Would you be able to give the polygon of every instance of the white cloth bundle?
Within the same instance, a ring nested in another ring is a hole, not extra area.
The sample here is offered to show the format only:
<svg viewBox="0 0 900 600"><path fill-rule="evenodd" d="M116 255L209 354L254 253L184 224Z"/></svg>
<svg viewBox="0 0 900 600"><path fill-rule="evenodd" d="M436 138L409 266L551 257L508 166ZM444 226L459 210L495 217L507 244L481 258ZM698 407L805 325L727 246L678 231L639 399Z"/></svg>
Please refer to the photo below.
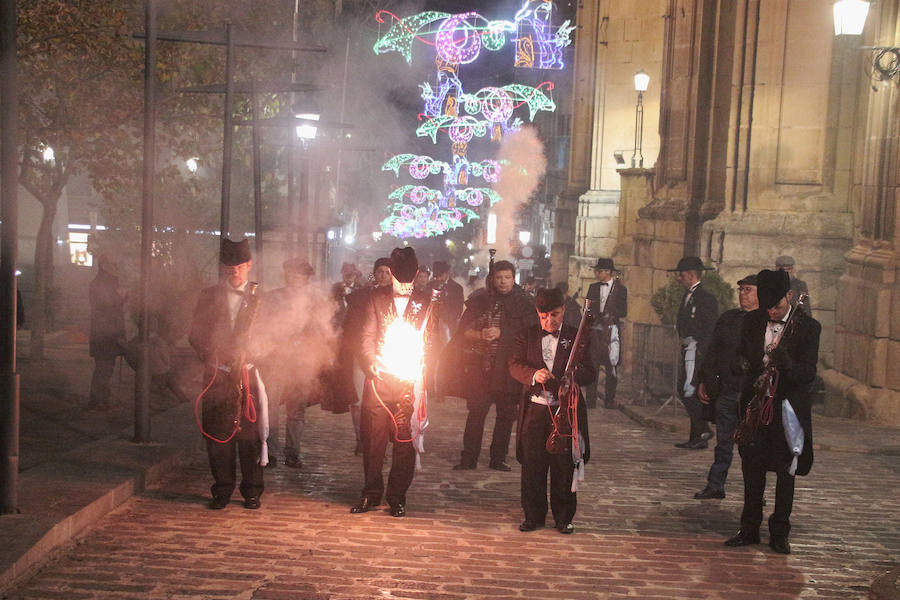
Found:
<svg viewBox="0 0 900 600"><path fill-rule="evenodd" d="M805 440L805 434L797 416L788 399L784 399L782 405L782 419L785 436L788 446L793 456L791 464L788 470L789 475L795 475L798 463L798 457L802 452Z"/></svg>

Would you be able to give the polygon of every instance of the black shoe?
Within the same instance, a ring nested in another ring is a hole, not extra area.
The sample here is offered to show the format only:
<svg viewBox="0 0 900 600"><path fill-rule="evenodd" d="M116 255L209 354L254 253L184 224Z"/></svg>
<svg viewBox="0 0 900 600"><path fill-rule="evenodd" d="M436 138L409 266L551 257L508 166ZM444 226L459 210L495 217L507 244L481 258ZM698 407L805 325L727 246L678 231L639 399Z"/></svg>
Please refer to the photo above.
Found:
<svg viewBox="0 0 900 600"><path fill-rule="evenodd" d="M261 505L259 496L251 496L253 497L246 498L244 502L244 508L247 509L254 510L259 509Z"/></svg>
<svg viewBox="0 0 900 600"><path fill-rule="evenodd" d="M392 517L403 517L406 515L406 511L405 507L403 503L391 504L389 512Z"/></svg>
<svg viewBox="0 0 900 600"><path fill-rule="evenodd" d="M697 438L691 442L685 447L688 449L696 450L700 449L704 449L708 448L708 442L701 437Z"/></svg>
<svg viewBox="0 0 900 600"><path fill-rule="evenodd" d="M502 461L493 461L489 464L489 468L499 471L508 472L512 470L511 466L506 463Z"/></svg>
<svg viewBox="0 0 900 600"><path fill-rule="evenodd" d="M477 469L475 464L463 463L459 463L453 467L453 470L459 471L462 470L473 470Z"/></svg>
<svg viewBox="0 0 900 600"><path fill-rule="evenodd" d="M725 492L722 490L716 490L708 486L700 492L694 494L694 499L725 499Z"/></svg>
<svg viewBox="0 0 900 600"><path fill-rule="evenodd" d="M562 534L570 534L574 533L575 527L570 523L566 523L557 526L558 531Z"/></svg>
<svg viewBox="0 0 900 600"><path fill-rule="evenodd" d="M208 506L211 509L216 510L220 510L226 508L230 501L230 498L225 496L214 496L211 500Z"/></svg>
<svg viewBox="0 0 900 600"><path fill-rule="evenodd" d="M737 547L756 544L760 544L760 538L758 532L752 534L741 529L737 534L724 542L724 545L731 547Z"/></svg>
<svg viewBox="0 0 900 600"><path fill-rule="evenodd" d="M268 462L265 468L273 468L277 467L278 463L277 458L274 456L269 455L271 456L268 457Z"/></svg>
<svg viewBox="0 0 900 600"><path fill-rule="evenodd" d="M290 455L284 458L284 465L290 468L297 469L301 469L303 465L301 460L296 456Z"/></svg>
<svg viewBox="0 0 900 600"><path fill-rule="evenodd" d="M373 509L378 506L378 503L372 502L367 498L364 497L357 505L355 505L350 509L350 513L355 514L359 514L367 512Z"/></svg>
<svg viewBox="0 0 900 600"><path fill-rule="evenodd" d="M690 444L692 444L694 440L690 440L683 442L674 444L675 447L685 449L689 448Z"/></svg>
<svg viewBox="0 0 900 600"><path fill-rule="evenodd" d="M699 439L706 441L712 438L712 432L708 430L706 432L702 433L699 437Z"/></svg>
<svg viewBox="0 0 900 600"><path fill-rule="evenodd" d="M770 536L769 545L773 551L777 553L784 554L790 554L791 552L790 545L786 536Z"/></svg>
<svg viewBox="0 0 900 600"><path fill-rule="evenodd" d="M533 531L544 525L533 520L526 519L520 524L519 529L522 532L528 532Z"/></svg>

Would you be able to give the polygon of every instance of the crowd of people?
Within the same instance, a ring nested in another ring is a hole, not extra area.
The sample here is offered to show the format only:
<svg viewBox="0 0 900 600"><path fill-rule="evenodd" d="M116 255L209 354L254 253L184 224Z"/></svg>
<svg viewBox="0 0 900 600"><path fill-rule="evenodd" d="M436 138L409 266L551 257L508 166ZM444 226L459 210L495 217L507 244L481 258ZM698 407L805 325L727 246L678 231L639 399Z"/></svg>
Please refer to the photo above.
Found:
<svg viewBox="0 0 900 600"><path fill-rule="evenodd" d="M284 287L262 294L248 277L253 264L248 242L223 239L220 251L220 282L200 292L188 338L204 368L204 388L197 400L197 420L204 435L212 477L210 509L225 509L237 486L248 510L261 507L265 467L303 468L301 447L306 407L315 403L335 413L351 413L356 434L355 452L362 455L364 484L352 514L364 513L386 502L391 516L405 516L408 490L418 466L427 419L426 401L451 396L464 398L468 409L457 470L477 470L488 412L496 410L486 466L501 473L513 470L507 459L513 426L517 422L515 457L521 464L522 532L543 528L549 510L560 533L573 533L577 491L590 455L587 408L614 408L629 295L611 258L599 258L582 308L564 284L531 290L517 284L515 264L492 260L485 286L466 294L446 261L421 266L412 247L399 248L375 262L367 282L355 265L344 263L340 280L327 291L313 283L314 268L301 258L284 261ZM690 419L689 439L675 445L683 449L707 449L715 422L716 445L706 484L695 499L722 499L736 441L741 454L745 493L739 533L725 542L729 547L759 543L766 472L777 472L774 512L769 520L770 547L787 554L795 476L808 473L812 463L811 403L808 388L815 377L820 326L796 300L808 294L805 283L792 276L793 258L778 256L775 269L747 275L737 282L739 307L720 314L717 298L702 286L706 268L698 257L685 256L672 271L684 289L675 324L680 342L678 395ZM114 260L105 257L91 289L91 306L108 316L92 324L91 348L96 364L90 403L106 404L111 361L121 352L122 325L117 317L125 297L117 285ZM421 343L421 357L409 374L393 363L397 355L416 357L415 339ZM413 332L397 352L389 353L399 324ZM388 444L393 446L387 482L382 472Z"/></svg>

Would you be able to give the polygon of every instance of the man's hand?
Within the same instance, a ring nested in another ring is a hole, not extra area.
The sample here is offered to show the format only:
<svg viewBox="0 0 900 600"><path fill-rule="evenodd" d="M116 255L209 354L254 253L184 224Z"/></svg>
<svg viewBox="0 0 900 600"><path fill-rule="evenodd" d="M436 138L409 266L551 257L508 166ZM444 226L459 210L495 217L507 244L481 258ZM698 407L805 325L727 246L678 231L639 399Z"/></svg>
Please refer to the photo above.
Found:
<svg viewBox="0 0 900 600"><path fill-rule="evenodd" d="M704 384L700 382L698 390L698 396L701 402L705 404L709 404L710 400L706 392Z"/></svg>
<svg viewBox="0 0 900 600"><path fill-rule="evenodd" d="M380 371L375 364L371 364L366 368L365 373L366 377L372 379L377 380L381 380L382 378L380 374Z"/></svg>
<svg viewBox="0 0 900 600"><path fill-rule="evenodd" d="M483 340L488 341L492 341L499 338L501 332L499 327L490 327L482 329L481 334Z"/></svg>
<svg viewBox="0 0 900 600"><path fill-rule="evenodd" d="M535 372L534 377L535 383L544 384L554 378L552 374L547 368L543 368Z"/></svg>

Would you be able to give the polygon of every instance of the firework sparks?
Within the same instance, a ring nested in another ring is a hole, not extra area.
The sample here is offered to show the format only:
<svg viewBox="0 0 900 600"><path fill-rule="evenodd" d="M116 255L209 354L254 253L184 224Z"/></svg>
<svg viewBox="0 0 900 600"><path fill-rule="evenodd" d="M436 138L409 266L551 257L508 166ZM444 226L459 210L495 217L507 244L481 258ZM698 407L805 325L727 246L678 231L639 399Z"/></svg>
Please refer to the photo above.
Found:
<svg viewBox="0 0 900 600"><path fill-rule="evenodd" d="M387 327L377 360L378 368L402 381L414 382L421 376L425 353L423 332L402 318L395 318Z"/></svg>

